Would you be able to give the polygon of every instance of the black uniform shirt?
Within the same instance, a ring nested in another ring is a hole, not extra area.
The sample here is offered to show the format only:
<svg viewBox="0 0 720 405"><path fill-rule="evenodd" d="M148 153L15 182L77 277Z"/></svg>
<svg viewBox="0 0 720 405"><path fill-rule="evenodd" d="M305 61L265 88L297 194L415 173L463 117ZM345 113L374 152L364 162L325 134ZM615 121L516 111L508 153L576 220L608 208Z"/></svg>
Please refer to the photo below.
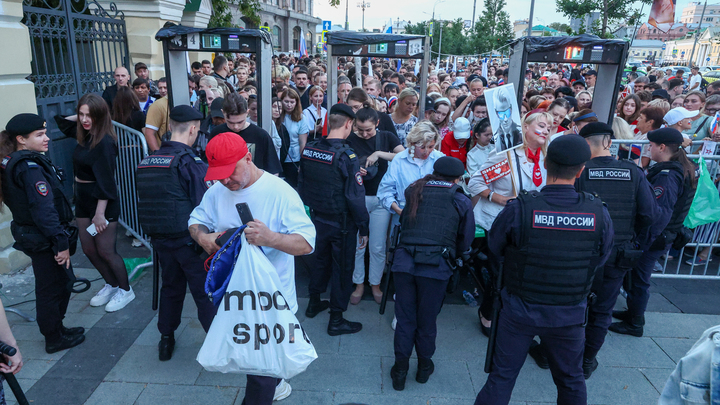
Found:
<svg viewBox="0 0 720 405"><path fill-rule="evenodd" d="M252 155L253 163L259 168L269 173L277 175L282 172L282 168L280 162L270 135L263 129L254 124L249 124L249 126L238 133L245 141L249 151ZM208 141L218 134L228 132L236 133L230 130L226 123L213 128Z"/></svg>
<svg viewBox="0 0 720 405"><path fill-rule="evenodd" d="M60 222L59 214L54 204L54 197L51 185L51 178L54 174L46 172L41 166L34 162L27 160L23 160L16 165L14 171L14 178L16 182L24 191L29 202L29 206L20 208L29 210L35 226L39 229L42 234L50 240L54 247L60 252L69 249L69 244L67 236L64 232L64 227Z"/></svg>
<svg viewBox="0 0 720 405"><path fill-rule="evenodd" d="M337 159L340 159L340 165L341 175L344 180L344 194L349 210L350 216L357 227L359 231L360 236L369 236L369 215L366 207L365 198L365 190L359 169L359 165L357 157L351 157L344 153ZM298 190L302 189L304 181L324 181L324 179L304 179L302 170L300 170L298 178ZM331 145L336 145L347 141L340 139L331 139L323 138L320 142L328 143ZM335 226L341 226L338 223L324 220L320 218L316 218L316 220Z"/></svg>
<svg viewBox="0 0 720 405"><path fill-rule="evenodd" d="M415 276L425 277L442 280L447 280L452 276L453 272L445 260L441 260L439 266L414 263L412 255L405 248L398 248L395 252L392 269L393 272L398 272L409 273ZM456 257L469 249L474 239L475 233L475 223L473 209L471 201L467 196L457 191L453 197L453 205L460 215L460 219L457 230L456 249Z"/></svg>
<svg viewBox="0 0 720 405"><path fill-rule="evenodd" d="M659 236L668 224L672 216L676 202L683 192L684 184L684 179L683 174L675 170L664 169L652 179L652 184L654 195L657 201L658 211L655 222L652 224L650 232L653 236Z"/></svg>
<svg viewBox="0 0 720 405"><path fill-rule="evenodd" d="M576 305L547 305L527 303L519 297L508 293L504 287L501 292L503 307L503 314L511 315L516 322L537 327L560 327L583 324L585 318L586 300ZM502 262L506 246L510 244L520 247L522 226L521 221L521 206L518 200L514 199L509 201L505 207L496 218L488 236L488 246L492 255ZM549 185L542 188L540 192L545 198L548 203L562 207L577 204L579 200L579 195L571 185ZM598 267L603 266L612 252L614 235L611 218L606 208L603 208L604 216L604 227L601 246L601 257Z"/></svg>

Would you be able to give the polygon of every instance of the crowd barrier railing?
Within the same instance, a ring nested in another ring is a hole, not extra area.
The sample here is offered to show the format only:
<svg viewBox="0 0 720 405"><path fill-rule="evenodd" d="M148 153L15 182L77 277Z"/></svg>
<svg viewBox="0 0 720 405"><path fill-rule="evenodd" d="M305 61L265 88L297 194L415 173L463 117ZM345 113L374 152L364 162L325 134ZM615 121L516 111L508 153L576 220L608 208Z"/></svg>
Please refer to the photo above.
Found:
<svg viewBox="0 0 720 405"><path fill-rule="evenodd" d="M113 121L113 126L118 138L118 149L116 179L121 207L119 222L132 236L136 238L146 247L152 251L148 236L143 232L139 221L137 204L138 200L135 178L135 172L142 159L148 155L148 148L144 135L140 132L117 122ZM131 280L139 270L146 267L152 266L152 261L135 267L129 277Z"/></svg>
<svg viewBox="0 0 720 405"><path fill-rule="evenodd" d="M687 264L686 261L696 262L699 253L707 248L707 257L712 260L712 250L720 247L718 240L720 236L720 222L703 225L693 229L693 239L680 251L669 250L660 261L652 277L665 278L710 279L720 279L720 260L716 260L712 266L713 261L707 260L702 264ZM646 140L612 140L611 153L616 156L620 150L632 151L634 145L636 151L640 151L650 142ZM710 175L717 187L720 164L720 155L716 153L703 155ZM704 143L703 141L693 141L688 156L691 160L696 161L700 157L699 153Z"/></svg>

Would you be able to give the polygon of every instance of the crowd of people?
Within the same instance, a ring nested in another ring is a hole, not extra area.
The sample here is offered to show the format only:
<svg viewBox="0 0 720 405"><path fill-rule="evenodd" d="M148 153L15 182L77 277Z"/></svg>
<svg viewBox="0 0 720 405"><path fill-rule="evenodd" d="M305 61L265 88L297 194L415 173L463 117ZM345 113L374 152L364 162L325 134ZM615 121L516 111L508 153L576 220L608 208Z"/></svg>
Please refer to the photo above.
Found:
<svg viewBox="0 0 720 405"><path fill-rule="evenodd" d="M187 76L191 104L170 106L166 79L151 80L145 63L136 63L134 81L124 66L115 69L115 82L102 93L82 96L75 115L53 117L62 131L79 142L73 155L74 197L63 194L64 175L44 156L48 143L45 118L23 113L7 123L0 140L2 200L14 214L13 233L18 248L31 256L36 278L38 323L49 354L83 342L85 330L62 325L69 297L70 257L77 243L106 282L89 303L111 312L121 310L135 298L122 259L115 249L120 206L115 177L118 144L112 121L143 132L151 154L141 162L136 172L139 220L158 253L162 274L159 315L159 360L171 359L187 286L193 295L202 327L208 331L216 311L204 291L204 258L220 249L218 238L225 231L243 225L234 205L246 202L254 217L245 230L248 242L264 247L281 280L283 295L294 313L297 309L294 256L309 255L308 319L329 311L327 334L334 336L361 332L362 324L342 317L349 305L365 305L366 283L377 305L384 299L381 284L386 264L390 262L395 291L393 388L403 390L414 347L418 358L416 381L425 384L434 370L436 324L450 280L456 276L456 259L479 245L489 256L490 277L480 308L482 333L497 337L492 370L475 404L507 404L523 360L529 353L541 368L550 368L558 388L558 404L586 404L585 381L599 365L595 357L608 331L642 337L650 276L661 255L675 255L687 233L682 224L695 190L695 166L685 155L696 150L691 141L719 138L714 117L720 109L720 81L706 86L693 75L688 80L657 70L639 78L632 73L618 100L593 100L598 73L593 68L550 63L529 65L521 81L508 76L508 64L497 61L456 66L431 63L427 72L410 62L362 59L361 66L339 57L338 72L330 72L320 55L302 58L284 54L272 57L272 102L259 107L254 59L240 55L193 62ZM489 110L484 91L512 82L523 88L519 126L492 128L490 114L506 114L511 100L495 99L505 107ZM291 394L286 380L249 375L244 404L268 404ZM632 274L627 311L612 311L627 273ZM607 125L593 110L593 105L617 103L615 119ZM271 132L257 125L261 108L272 108ZM337 105L328 105L328 75L337 83ZM711 259L705 248L689 264L700 265ZM396 249L388 254L388 236L399 230ZM628 141L619 146L619 159L610 153L613 138ZM503 302L500 315L493 313L493 297ZM504 285L493 295L492 280L500 279ZM419 89L421 76L427 75L427 89ZM480 227L488 238L474 238ZM320 298L330 286L330 301Z"/></svg>

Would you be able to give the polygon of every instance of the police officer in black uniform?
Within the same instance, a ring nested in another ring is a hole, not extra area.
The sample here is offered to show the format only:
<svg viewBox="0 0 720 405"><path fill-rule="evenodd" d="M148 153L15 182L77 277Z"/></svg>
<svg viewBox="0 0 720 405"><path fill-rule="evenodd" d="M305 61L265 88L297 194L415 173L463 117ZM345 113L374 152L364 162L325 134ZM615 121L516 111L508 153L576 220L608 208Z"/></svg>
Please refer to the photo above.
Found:
<svg viewBox="0 0 720 405"><path fill-rule="evenodd" d="M575 185L578 191L593 193L599 196L606 205L613 221L614 235L614 243L613 252L602 270L597 272L593 289L596 297L589 307L588 320L585 330L586 340L583 361L583 370L585 378L589 378L598 365L596 356L603 344L608 328L612 322L611 315L626 273L632 268L644 249L648 247L651 240L649 231L657 212L657 204L650 184L647 180L643 171L631 160L617 160L610 152L611 139L615 136L611 125L600 122L584 125L579 135L585 138L591 149L592 159L585 164L585 169Z"/></svg>
<svg viewBox="0 0 720 405"><path fill-rule="evenodd" d="M577 193L573 186L591 155L588 145L579 135L566 135L558 138L549 145L545 162L548 176L547 185L539 192L521 192L517 199L509 201L496 219L489 233L488 242L490 251L504 265L503 286L500 293L502 305L496 326L497 333L492 370L485 385L476 398L475 405L508 404L518 374L524 362L534 336L540 336L546 348L550 368L558 390L557 404L582 405L587 403L586 388L582 370L582 358L584 347L584 324L588 299L597 267L603 265L613 249L613 227L608 211L599 199L587 193Z"/></svg>
<svg viewBox="0 0 720 405"><path fill-rule="evenodd" d="M2 192L0 202L4 202L13 214L11 230L15 242L14 247L30 256L35 277L36 309L38 326L45 339L46 353L53 353L79 345L85 340L83 327L66 328L63 323L71 293L68 287L72 270L70 259L77 245L77 228L69 225L73 218L72 208L62 189L64 174L61 169L55 168L43 153L47 152L49 140L46 134L46 121L36 114L18 114L8 122L5 131L0 132L0 156L4 156L0 165Z"/></svg>
<svg viewBox="0 0 720 405"><path fill-rule="evenodd" d="M397 321L394 338L395 363L390 372L394 390L403 390L409 367L409 361L414 346L418 357L417 382L425 384L435 369L431 359L435 351L435 342L437 333L436 320L442 306L448 282L453 273L455 258L469 249L474 238L475 226L472 204L458 184L465 171L463 163L455 157L443 157L434 162L433 173L415 182L405 190L406 204L400 217L401 230L398 248L395 252L392 269L396 289L395 302L395 314Z"/></svg>
<svg viewBox="0 0 720 405"><path fill-rule="evenodd" d="M188 286L197 306L199 320L207 333L217 310L204 291L206 272L199 251L188 230L188 220L192 211L200 202L211 183L203 181L208 167L195 153L191 147L197 138L202 116L198 111L188 105L173 107L169 115L170 141L163 141L160 148L140 162L136 174L138 201L138 216L143 229L151 238L152 244L157 253L162 270L158 325L161 336L159 344L159 360L165 361L171 358L175 343L174 332L180 324L183 304Z"/></svg>
<svg viewBox="0 0 720 405"><path fill-rule="evenodd" d="M658 235L649 248L645 250L632 270L632 285L627 295L628 311L613 311L612 316L622 321L611 324L608 330L618 333L642 337L645 322L644 315L649 298L650 279L655 263L672 246L679 250L688 242L693 233L682 225L692 203L696 187L695 165L687 157L681 145L684 138L680 132L672 128L662 128L648 133L650 144L651 159L657 163L648 169L647 179L652 185L657 202L658 213L650 231L652 235Z"/></svg>
<svg viewBox="0 0 720 405"><path fill-rule="evenodd" d="M344 104L335 104L330 110L328 118L328 137L308 143L302 152L298 185L298 191L303 201L311 210L312 220L316 228L317 236L313 264L310 268L311 279L309 285L310 300L306 312L307 317L312 318L329 307L330 317L327 331L330 336L357 333L362 329L361 323L347 321L341 314L346 311L353 288L352 275L354 268L356 242L355 235L360 235L359 248L366 246L368 238L369 215L366 208L364 187L357 157L345 140L351 133L355 115L352 109ZM331 301L320 301L320 295L326 291L329 282L331 282Z"/></svg>

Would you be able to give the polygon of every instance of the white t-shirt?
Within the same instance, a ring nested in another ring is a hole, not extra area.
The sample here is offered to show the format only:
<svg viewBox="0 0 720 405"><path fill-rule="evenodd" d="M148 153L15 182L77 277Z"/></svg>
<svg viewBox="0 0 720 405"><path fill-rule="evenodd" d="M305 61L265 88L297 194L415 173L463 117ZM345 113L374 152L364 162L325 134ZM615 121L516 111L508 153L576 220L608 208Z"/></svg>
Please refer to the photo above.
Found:
<svg viewBox="0 0 720 405"><path fill-rule="evenodd" d="M220 232L243 225L234 205L243 202L247 203L254 218L263 222L270 230L284 234L300 234L314 249L316 234L315 228L305 211L303 203L296 191L284 181L266 172L251 186L237 191L231 191L220 183L216 183L206 191L199 206L194 209L187 225L202 224L212 232ZM268 247L263 247L264 252L277 271L281 284L280 289L294 314L298 310L294 270L294 256Z"/></svg>
<svg viewBox="0 0 720 405"><path fill-rule="evenodd" d="M699 73L695 75L691 75L688 87L689 90L700 90L700 87L702 78L700 74ZM693 87L695 83L699 84L693 88Z"/></svg>

